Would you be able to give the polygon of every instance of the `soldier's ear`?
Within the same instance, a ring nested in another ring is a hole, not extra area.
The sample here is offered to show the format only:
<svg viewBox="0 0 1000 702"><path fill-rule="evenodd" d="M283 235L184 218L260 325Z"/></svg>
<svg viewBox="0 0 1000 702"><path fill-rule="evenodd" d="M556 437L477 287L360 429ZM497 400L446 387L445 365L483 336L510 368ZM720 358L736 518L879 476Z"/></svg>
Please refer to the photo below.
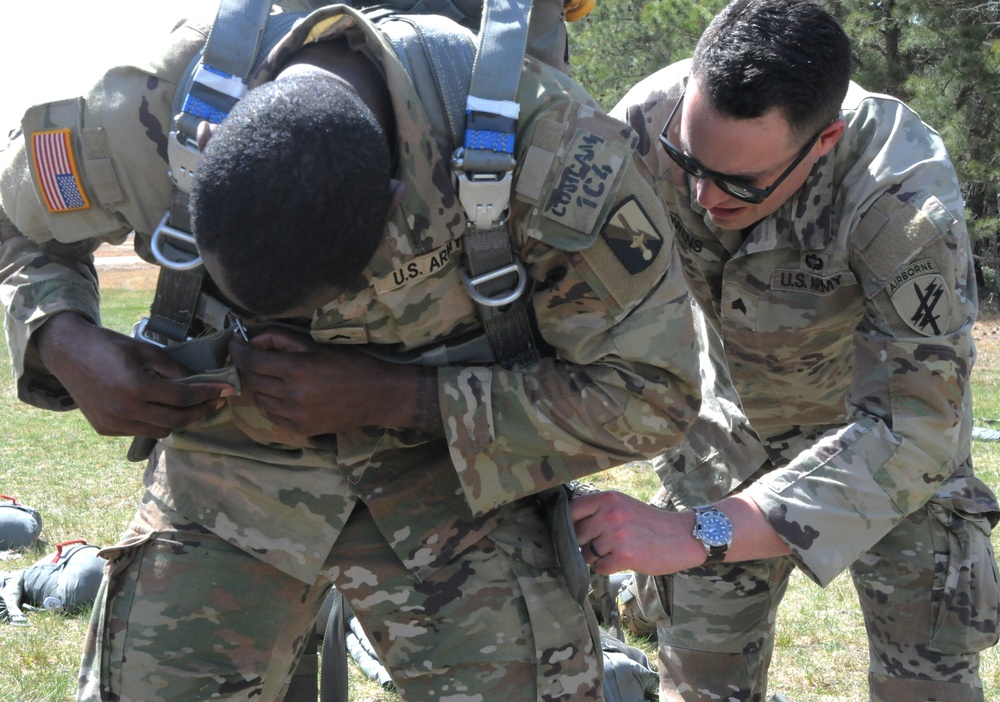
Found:
<svg viewBox="0 0 1000 702"><path fill-rule="evenodd" d="M820 135L819 142L820 147L816 158L824 156L836 145L846 129L846 122L843 117L839 117L824 128Z"/></svg>
<svg viewBox="0 0 1000 702"><path fill-rule="evenodd" d="M392 212L401 202L405 193L406 187L405 183L392 177L389 184L390 190L390 195L389 212Z"/></svg>
<svg viewBox="0 0 1000 702"><path fill-rule="evenodd" d="M213 124L207 121L201 121L198 125L196 132L197 145L200 152L204 152L205 149L214 132L218 125Z"/></svg>

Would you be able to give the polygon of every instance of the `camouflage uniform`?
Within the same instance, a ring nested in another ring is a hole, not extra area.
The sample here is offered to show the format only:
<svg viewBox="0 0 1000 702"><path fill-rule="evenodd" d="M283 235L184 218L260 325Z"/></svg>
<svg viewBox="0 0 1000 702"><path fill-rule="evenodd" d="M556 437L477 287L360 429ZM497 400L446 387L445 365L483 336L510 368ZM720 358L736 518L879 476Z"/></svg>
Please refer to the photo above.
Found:
<svg viewBox="0 0 1000 702"><path fill-rule="evenodd" d="M977 310L975 276L957 179L940 138L900 101L851 87L841 109L847 129L833 151L818 161L801 190L749 232L716 230L698 205L688 176L675 166L657 139L686 82L691 62L683 60L638 83L612 112L643 135L639 148L672 215L687 278L710 323L719 331L734 383L753 427L763 440L771 463L743 485L791 550L791 558L706 567L646 582L644 604L657 619L664 693L676 686L685 700L762 699L772 647L775 610L795 565L822 587L849 568L864 611L871 652L870 685L872 700L982 700L977 653L997 642L998 572L988 536L998 517L996 497L974 474L970 460L972 327ZM720 497L717 486L674 481L668 456L660 465L666 479L664 502L677 509ZM739 466L724 485L745 479L757 466Z"/></svg>
<svg viewBox="0 0 1000 702"><path fill-rule="evenodd" d="M157 443L145 474L146 496L123 540L109 551L109 576L92 621L81 678L82 699L279 699L330 582L340 588L383 658L405 700L600 700L602 670L593 617L584 596L574 600L537 492L614 465L661 454L678 443L700 406L698 336L669 221L634 152L639 136L599 112L585 92L564 76L528 58L523 68L518 99L521 106L509 233L535 287L530 303L542 339L553 351L528 367L446 366L437 371L445 439L379 427L311 440L279 430L242 397L207 420ZM133 227L140 254L170 200L164 146L176 87L191 57L204 40L206 28L183 23L154 60L113 68L86 97L32 108L2 160L2 291L19 398L42 408L69 409L73 401L33 356L31 336L50 315L69 309L99 320L96 274L89 253L104 242L121 242ZM452 188L441 131L384 35L354 11L336 5L316 12L281 40L251 79L254 86L272 78L281 61L307 42L345 36L384 70L395 110L399 177L408 187L360 286L328 304L313 317L310 333L319 342L369 344L394 353L425 347L476 329L480 323L458 273L465 217ZM50 213L43 204L31 152L37 134L69 134L76 166L70 176L88 199L86 205Z"/></svg>

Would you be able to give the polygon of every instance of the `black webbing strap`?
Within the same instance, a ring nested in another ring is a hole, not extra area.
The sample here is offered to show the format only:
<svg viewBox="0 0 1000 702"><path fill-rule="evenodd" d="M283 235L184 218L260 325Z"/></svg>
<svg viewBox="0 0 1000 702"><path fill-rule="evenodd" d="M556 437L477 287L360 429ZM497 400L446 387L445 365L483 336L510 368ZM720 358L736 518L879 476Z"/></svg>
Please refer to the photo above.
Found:
<svg viewBox="0 0 1000 702"><path fill-rule="evenodd" d="M525 300L531 295L528 288L517 299L503 307L492 307L476 303L487 337L498 363L505 369L539 360L539 351L535 339L535 332L528 315ZM501 225L485 229L480 229L470 224L463 239L466 272L472 280L489 272L511 267L515 261L505 220ZM516 287L519 275L526 275L522 269L520 273L513 272L479 283L476 287L477 291L487 297L495 297Z"/></svg>
<svg viewBox="0 0 1000 702"><path fill-rule="evenodd" d="M195 318L200 291L206 275L202 265L187 271L161 266L148 321L145 328L145 334L151 341L163 343L167 340L174 342L181 342L187 339ZM190 231L190 219L188 209L189 194L174 188L168 220L169 226L184 231ZM180 251L184 254L196 256L197 251ZM183 242L170 242L170 246L181 247Z"/></svg>

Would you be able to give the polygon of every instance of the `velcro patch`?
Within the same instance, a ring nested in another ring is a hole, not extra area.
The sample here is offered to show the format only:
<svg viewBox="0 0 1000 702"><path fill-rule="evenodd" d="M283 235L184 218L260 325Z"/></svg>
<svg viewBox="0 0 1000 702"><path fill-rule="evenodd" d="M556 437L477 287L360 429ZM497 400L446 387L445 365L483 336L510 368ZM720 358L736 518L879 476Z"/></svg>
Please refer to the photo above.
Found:
<svg viewBox="0 0 1000 702"><path fill-rule="evenodd" d="M617 174L623 163L621 144L608 142L605 138L582 129L578 129L567 151L567 156L552 187L552 191L543 209L543 216L579 231L586 232L593 231L606 200L614 190Z"/></svg>
<svg viewBox="0 0 1000 702"><path fill-rule="evenodd" d="M925 336L937 336L947 330L948 324L939 321L944 317L946 323L950 312L950 300L944 278L939 273L911 278L897 287L891 298L892 303L904 322L916 332Z"/></svg>
<svg viewBox="0 0 1000 702"><path fill-rule="evenodd" d="M372 281L372 285L379 296L439 272L446 266L453 256L460 254L462 248L460 240L453 240L430 252L407 262L387 275Z"/></svg>
<svg viewBox="0 0 1000 702"><path fill-rule="evenodd" d="M856 277L850 272L837 273L827 276L823 276L797 269L775 269L772 274L771 283L771 289L806 293L819 296L825 296L835 293L843 286L856 284Z"/></svg>
<svg viewBox="0 0 1000 702"><path fill-rule="evenodd" d="M643 271L655 260L663 245L663 238L638 201L633 197L629 197L612 212L601 231L601 235L605 240L611 250L628 271L633 274Z"/></svg>
<svg viewBox="0 0 1000 702"><path fill-rule="evenodd" d="M339 328L312 330L311 333L312 338L318 343L341 344L364 344L368 343L368 336L364 327L341 327Z"/></svg>
<svg viewBox="0 0 1000 702"><path fill-rule="evenodd" d="M751 329L756 329L757 325L758 302L759 298L755 293L735 285L723 286L721 305L721 314L723 318L736 322Z"/></svg>
<svg viewBox="0 0 1000 702"><path fill-rule="evenodd" d="M58 129L46 131L34 132L31 137L32 153L39 183L39 191L42 195L49 212L54 213L87 209L91 206L84 191L73 152L70 129Z"/></svg>
<svg viewBox="0 0 1000 702"><path fill-rule="evenodd" d="M894 295L897 290L906 283L917 277L940 273L938 266L932 259L925 259L908 264L899 271L887 283L889 295Z"/></svg>

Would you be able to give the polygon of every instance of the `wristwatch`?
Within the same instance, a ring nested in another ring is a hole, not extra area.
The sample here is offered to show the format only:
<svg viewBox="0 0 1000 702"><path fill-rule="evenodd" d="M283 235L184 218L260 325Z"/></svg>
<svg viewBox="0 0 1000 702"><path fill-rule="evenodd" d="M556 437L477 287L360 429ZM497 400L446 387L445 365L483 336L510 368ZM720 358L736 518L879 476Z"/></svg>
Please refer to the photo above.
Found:
<svg viewBox="0 0 1000 702"><path fill-rule="evenodd" d="M705 505L692 508L696 516L696 520L692 535L702 543L708 554L705 564L718 563L723 561L732 542L733 528L731 521L724 513L712 506Z"/></svg>

